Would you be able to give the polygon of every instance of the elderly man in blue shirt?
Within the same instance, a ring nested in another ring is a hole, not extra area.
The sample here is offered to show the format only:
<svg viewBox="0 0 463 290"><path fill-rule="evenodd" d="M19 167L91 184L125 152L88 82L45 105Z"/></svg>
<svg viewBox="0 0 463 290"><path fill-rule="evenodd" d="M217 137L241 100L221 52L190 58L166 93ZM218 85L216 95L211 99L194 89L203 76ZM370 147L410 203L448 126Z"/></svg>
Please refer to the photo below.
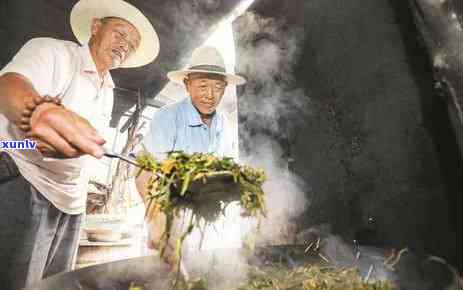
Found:
<svg viewBox="0 0 463 290"><path fill-rule="evenodd" d="M189 153L201 152L214 154L218 156L238 157L237 143L228 120L224 114L216 110L222 99L227 85L240 85L246 82L243 77L232 74L226 72L224 60L220 53L213 47L204 46L197 49L193 52L188 69L170 72L167 76L172 81L184 85L188 95L179 102L163 107L155 113L152 119L149 131L143 142L145 149L159 158L163 158L166 152L180 150ZM149 227L149 248L158 248L161 234L165 225L165 217L157 213L155 219ZM150 174L146 172L137 177L136 184L138 190L145 201L145 192Z"/></svg>
<svg viewBox="0 0 463 290"><path fill-rule="evenodd" d="M151 122L150 129L143 143L148 151L162 157L165 152L177 150L182 150L188 153L200 152L211 153L221 156L237 157L237 141L233 134L229 122L224 114L215 110L222 100L227 85L237 85L245 83L244 78L226 72L223 58L215 48L204 46L194 51L188 69L168 73L168 78L175 83L184 84L188 93L187 97L176 103L164 107L155 113Z"/></svg>

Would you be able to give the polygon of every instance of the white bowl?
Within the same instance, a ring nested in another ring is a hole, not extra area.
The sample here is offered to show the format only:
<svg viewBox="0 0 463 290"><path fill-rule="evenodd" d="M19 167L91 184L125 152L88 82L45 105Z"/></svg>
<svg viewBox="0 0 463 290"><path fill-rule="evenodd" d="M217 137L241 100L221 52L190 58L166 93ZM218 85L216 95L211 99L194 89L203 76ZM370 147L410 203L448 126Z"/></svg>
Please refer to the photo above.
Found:
<svg viewBox="0 0 463 290"><path fill-rule="evenodd" d="M121 240L122 238L123 229L125 224L123 217L114 215L87 215L84 228L87 234L87 239L92 242L116 242Z"/></svg>

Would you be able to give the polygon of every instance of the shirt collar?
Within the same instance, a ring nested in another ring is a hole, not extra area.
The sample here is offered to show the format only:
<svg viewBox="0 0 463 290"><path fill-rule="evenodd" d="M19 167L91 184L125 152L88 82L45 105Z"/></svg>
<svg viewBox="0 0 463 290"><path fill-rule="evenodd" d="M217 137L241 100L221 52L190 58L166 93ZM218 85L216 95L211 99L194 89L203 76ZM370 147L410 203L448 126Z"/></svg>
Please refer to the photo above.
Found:
<svg viewBox="0 0 463 290"><path fill-rule="evenodd" d="M189 126L193 127L198 126L205 125L201 118L199 113L193 104L190 96L188 96L185 101L187 110L187 121ZM222 131L222 121L220 117L220 113L216 111L216 112L213 117L211 124L211 128L215 128L216 131Z"/></svg>
<svg viewBox="0 0 463 290"><path fill-rule="evenodd" d="M96 66L90 52L90 48L89 48L88 44L83 44L81 47L82 62L81 73L84 75L89 75L94 77L99 80L100 80ZM103 86L109 87L114 89L115 85L111 76L110 72L108 71L103 80Z"/></svg>

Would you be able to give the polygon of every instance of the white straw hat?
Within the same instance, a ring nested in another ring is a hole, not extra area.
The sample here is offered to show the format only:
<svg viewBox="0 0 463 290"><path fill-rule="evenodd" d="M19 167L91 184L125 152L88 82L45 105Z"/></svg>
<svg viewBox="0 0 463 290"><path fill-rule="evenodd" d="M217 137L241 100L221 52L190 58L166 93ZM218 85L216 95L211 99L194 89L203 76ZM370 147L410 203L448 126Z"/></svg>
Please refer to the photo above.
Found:
<svg viewBox="0 0 463 290"><path fill-rule="evenodd" d="M159 52L159 39L157 33L148 19L137 8L126 2L121 0L81 0L76 3L71 12L70 20L72 30L78 41L82 44L87 43L91 36L91 24L93 18L116 17L126 20L136 27L141 36L140 46L120 67L136 67L145 65L152 62L157 56Z"/></svg>
<svg viewBox="0 0 463 290"><path fill-rule="evenodd" d="M184 80L187 75L194 72L208 73L219 74L225 76L228 84L231 85L241 85L247 82L243 77L237 75L231 74L226 72L225 65L223 58L217 49L213 47L203 46L196 49L193 53L191 57L188 69L184 70L171 71L167 75L170 80L176 83L180 84L184 84Z"/></svg>

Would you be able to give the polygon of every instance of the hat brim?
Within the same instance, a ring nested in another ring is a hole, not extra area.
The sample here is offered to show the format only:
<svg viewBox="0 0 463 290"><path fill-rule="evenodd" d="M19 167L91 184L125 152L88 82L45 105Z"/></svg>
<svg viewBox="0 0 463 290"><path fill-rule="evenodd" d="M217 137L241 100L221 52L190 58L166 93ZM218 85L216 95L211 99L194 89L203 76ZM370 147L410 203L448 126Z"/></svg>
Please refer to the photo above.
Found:
<svg viewBox="0 0 463 290"><path fill-rule="evenodd" d="M168 72L167 76L170 80L178 84L184 85L184 80L187 75L191 73L199 72L200 73L204 73L217 74L225 76L228 85L242 85L246 83L246 81L243 77L236 75L225 73L215 71L201 70L180 70L176 71Z"/></svg>
<svg viewBox="0 0 463 290"><path fill-rule="evenodd" d="M76 3L71 12L70 19L71 27L74 34L78 41L82 44L87 43L91 36L91 24L93 18L116 17L121 18L126 20L136 27L141 36L140 44L138 48L120 67L139 67L151 63L157 56L159 52L159 38L154 28L148 19L144 16L142 12L127 2L119 0L81 0Z"/></svg>

